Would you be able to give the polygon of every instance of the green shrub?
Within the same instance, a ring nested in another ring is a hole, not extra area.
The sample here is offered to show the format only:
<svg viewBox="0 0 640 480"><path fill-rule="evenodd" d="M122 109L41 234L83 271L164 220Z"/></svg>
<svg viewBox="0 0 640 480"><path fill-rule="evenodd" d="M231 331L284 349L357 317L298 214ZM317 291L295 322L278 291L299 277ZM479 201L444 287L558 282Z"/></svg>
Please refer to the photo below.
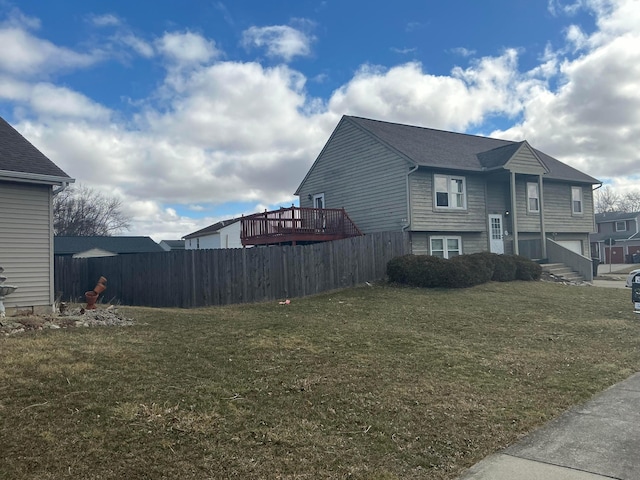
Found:
<svg viewBox="0 0 640 480"><path fill-rule="evenodd" d="M491 280L494 269L494 264L492 258L481 253L476 254L464 255L453 257L449 262L449 278L445 279L446 286L462 288L468 287L485 283Z"/></svg>
<svg viewBox="0 0 640 480"><path fill-rule="evenodd" d="M522 256L500 255L488 252L456 256L449 260L427 255L406 255L392 259L387 265L387 274L390 282L426 288L444 287L449 288L465 288L492 281L506 282L516 280L536 280L540 278L542 269L538 264Z"/></svg>
<svg viewBox="0 0 640 480"><path fill-rule="evenodd" d="M541 276L542 272L542 267L537 263L525 257L517 255L513 257L516 263L516 279L526 281L539 280Z"/></svg>
<svg viewBox="0 0 640 480"><path fill-rule="evenodd" d="M493 281L503 282L507 282L512 281L516 279L516 273L517 267L515 259L510 255L495 255L494 271L492 277Z"/></svg>
<svg viewBox="0 0 640 480"><path fill-rule="evenodd" d="M390 282L405 284L413 286L431 288L440 286L441 279L445 274L446 260L434 256L416 255L410 254L395 258L388 262L387 267L387 274Z"/></svg>
<svg viewBox="0 0 640 480"><path fill-rule="evenodd" d="M415 260L415 255L409 254L402 256L396 257L390 260L387 264L387 275L390 282L404 284L408 284L409 276L409 272L411 265Z"/></svg>

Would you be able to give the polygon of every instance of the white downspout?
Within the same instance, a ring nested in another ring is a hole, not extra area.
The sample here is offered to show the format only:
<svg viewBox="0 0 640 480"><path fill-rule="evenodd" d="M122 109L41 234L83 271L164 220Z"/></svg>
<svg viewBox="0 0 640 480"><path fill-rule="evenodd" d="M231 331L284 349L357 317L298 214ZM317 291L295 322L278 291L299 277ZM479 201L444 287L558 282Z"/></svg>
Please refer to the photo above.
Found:
<svg viewBox="0 0 640 480"><path fill-rule="evenodd" d="M412 218L411 212L410 189L410 185L409 176L418 169L419 166L417 164L409 170L406 176L406 181L407 203L407 220L406 224L402 228L402 232L405 232L411 225L411 216Z"/></svg>
<svg viewBox="0 0 640 480"><path fill-rule="evenodd" d="M54 186L52 193L53 193L53 196L55 196L68 188L70 184L70 182L62 182L59 188L57 190Z"/></svg>

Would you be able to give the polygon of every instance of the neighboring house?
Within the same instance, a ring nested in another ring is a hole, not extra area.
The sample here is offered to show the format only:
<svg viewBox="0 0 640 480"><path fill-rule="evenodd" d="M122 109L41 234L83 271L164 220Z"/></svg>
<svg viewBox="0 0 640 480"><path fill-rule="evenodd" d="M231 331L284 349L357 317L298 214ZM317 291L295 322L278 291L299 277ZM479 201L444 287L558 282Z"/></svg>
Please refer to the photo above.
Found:
<svg viewBox="0 0 640 480"><path fill-rule="evenodd" d="M165 250L148 236L57 236L54 238L55 252L55 256L71 256L75 258L82 258L112 256L126 254L147 253L164 252Z"/></svg>
<svg viewBox="0 0 640 480"><path fill-rule="evenodd" d="M18 286L17 290L7 297L4 302L9 315L14 308L27 308L36 312L44 311L51 312L54 303L53 230L52 204L54 195L74 181L4 120L0 117L0 266L5 268L4 274L7 278L5 284Z"/></svg>
<svg viewBox="0 0 640 480"><path fill-rule="evenodd" d="M597 233L591 235L590 239L591 245L591 253L592 257L597 258L601 261L607 263L640 263L640 232L639 228L640 218L640 212L633 212L629 213L621 212L608 212L595 215L595 219L597 228Z"/></svg>
<svg viewBox="0 0 640 480"><path fill-rule="evenodd" d="M547 258L547 244L557 245L589 257L589 234L594 231L594 219L592 186L602 183L534 148L525 141L518 142L450 132L344 115L295 193L300 199L300 207L345 208L351 218L363 233L403 230L409 232L413 253L446 257L484 251L521 254L534 259Z"/></svg>
<svg viewBox="0 0 640 480"><path fill-rule="evenodd" d="M185 241L183 240L162 240L158 243L165 251L178 250L185 250Z"/></svg>
<svg viewBox="0 0 640 480"><path fill-rule="evenodd" d="M239 248L243 248L240 237L241 231L241 218L235 218L224 220L182 237L185 241L185 250L202 249Z"/></svg>

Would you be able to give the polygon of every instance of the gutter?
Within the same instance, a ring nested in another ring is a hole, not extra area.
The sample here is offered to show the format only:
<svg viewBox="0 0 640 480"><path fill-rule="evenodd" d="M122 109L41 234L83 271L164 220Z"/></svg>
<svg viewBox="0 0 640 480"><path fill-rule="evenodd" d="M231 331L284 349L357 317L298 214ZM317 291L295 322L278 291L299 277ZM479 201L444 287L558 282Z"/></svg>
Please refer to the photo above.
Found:
<svg viewBox="0 0 640 480"><path fill-rule="evenodd" d="M67 181L68 182L64 182L58 187L60 188L53 188L53 196L55 196L68 188L71 182Z"/></svg>
<svg viewBox="0 0 640 480"><path fill-rule="evenodd" d="M62 186L63 185L75 182L75 180L67 176L65 177L31 173L27 172L20 172L4 170L0 170L0 179L26 183L34 183L56 185Z"/></svg>
<svg viewBox="0 0 640 480"><path fill-rule="evenodd" d="M419 168L419 165L415 164L413 168L409 170L406 176L406 182L407 204L407 221L406 225L403 225L401 231L404 232L411 226L411 210L410 193L410 189L409 176Z"/></svg>

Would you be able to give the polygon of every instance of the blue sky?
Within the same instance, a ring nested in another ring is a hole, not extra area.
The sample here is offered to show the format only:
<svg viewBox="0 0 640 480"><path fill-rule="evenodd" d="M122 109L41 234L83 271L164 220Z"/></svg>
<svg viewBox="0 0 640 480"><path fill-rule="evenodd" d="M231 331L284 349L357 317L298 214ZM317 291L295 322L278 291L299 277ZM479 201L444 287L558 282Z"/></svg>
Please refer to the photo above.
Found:
<svg viewBox="0 0 640 480"><path fill-rule="evenodd" d="M180 237L224 218L295 202L293 192L343 114L527 141L532 145L624 191L635 187L640 163L640 3L636 0L503 0L396 1L167 1L141 2L73 0L58 2L0 0L0 114L78 182L120 197L134 222L128 234L153 236L155 240Z"/></svg>

